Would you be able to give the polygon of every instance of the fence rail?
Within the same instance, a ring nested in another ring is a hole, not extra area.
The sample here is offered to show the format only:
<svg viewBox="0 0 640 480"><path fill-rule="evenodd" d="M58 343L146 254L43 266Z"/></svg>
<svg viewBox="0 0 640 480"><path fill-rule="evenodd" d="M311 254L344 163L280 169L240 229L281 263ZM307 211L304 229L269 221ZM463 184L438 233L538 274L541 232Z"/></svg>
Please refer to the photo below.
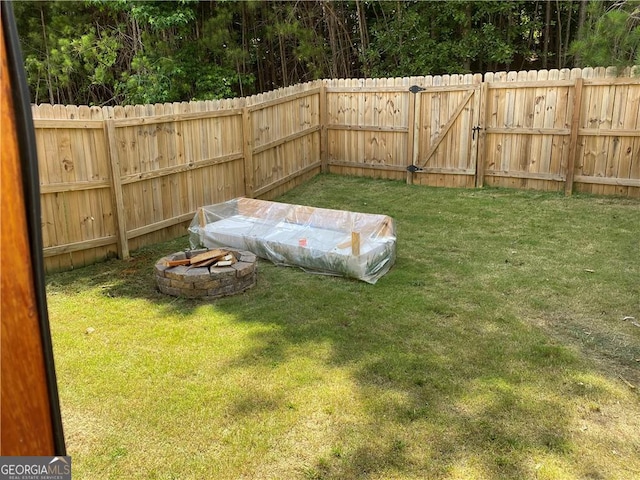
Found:
<svg viewBox="0 0 640 480"><path fill-rule="evenodd" d="M601 68L421 77L316 81L251 97L228 100L119 107L33 106L39 162L45 263L48 271L70 269L113 255L128 256L130 250L181 235L198 207L240 196L274 198L321 172L399 179L415 184L461 187L488 185L640 197L640 79L637 75L615 76L614 70Z"/></svg>

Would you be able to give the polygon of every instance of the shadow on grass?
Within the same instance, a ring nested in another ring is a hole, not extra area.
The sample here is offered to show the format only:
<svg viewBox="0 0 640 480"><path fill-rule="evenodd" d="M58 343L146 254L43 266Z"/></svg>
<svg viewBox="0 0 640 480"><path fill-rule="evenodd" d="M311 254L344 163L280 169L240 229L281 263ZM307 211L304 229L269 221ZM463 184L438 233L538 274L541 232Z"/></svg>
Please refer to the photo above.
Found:
<svg viewBox="0 0 640 480"><path fill-rule="evenodd" d="M184 250L189 248L188 235L167 242L141 248L131 253L131 257L127 260L111 259L75 270L48 275L46 282L47 291L64 293L79 292L88 290L99 289L101 295L111 298L130 298L141 299L160 304L166 308L168 313L174 312L187 313L197 306L198 302L168 296L160 293L155 283L154 266L156 261L170 253Z"/></svg>
<svg viewBox="0 0 640 480"><path fill-rule="evenodd" d="M299 345L313 351L313 345L331 344L331 355L326 361L335 368L349 367L357 391L356 400L368 416L363 423L342 423L340 414L324 433L330 440L317 455L317 462L305 471L309 478L365 478L376 476L428 473L428 478L443 478L455 471L492 478L529 478L535 467L534 457L563 456L571 453L571 415L559 397L568 393L563 386L578 368L576 357L564 347L550 343L545 337L512 317L491 320L489 326L480 324L482 305L462 312L441 305L430 311L424 295L408 290L397 303L388 304L382 299L399 293L389 290L384 281L374 288L321 278L311 282L313 286L288 298L289 308L279 304L279 315L266 321L279 327L271 334L259 333L258 345L233 361L227 368L265 367L289 361ZM309 305L308 297L316 288L335 289L331 305ZM239 322L261 322L266 320L243 315L232 309ZM296 276L296 272L269 272L288 282ZM354 315L354 303L362 310Z"/></svg>
<svg viewBox="0 0 640 480"><path fill-rule="evenodd" d="M64 292L98 289L104 297L141 299L156 304L165 314L188 316L197 311L223 312L240 325L270 326L266 329L252 329L251 343L216 372L223 378L241 370L265 374L265 381L277 379L284 364L296 369L308 361L321 366L325 374L288 372L287 390L245 384L233 397L224 399L229 417L251 429L251 423L265 415L289 419L270 446L289 437L305 440L281 451L293 458L295 477L322 479L421 477L531 478L541 471L553 477L555 467L565 477L607 478L604 459L581 461L584 447L577 438L576 417L583 411L585 418L600 413L592 406L614 394L602 386L591 388L583 380L596 373L571 347L560 344L544 330L519 317L517 305L505 302L504 291L488 288L485 269L517 269L530 259L506 262L503 251L525 241L516 234L501 241L506 233L483 210L476 213L496 251L482 251L486 267L474 267L469 245L453 233L439 245L419 226L411 226L411 213L406 210L415 189L398 189L399 195L383 204L370 195L357 205L337 195L324 206L365 211L382 210L398 219L401 235L397 265L374 286L345 279L309 275L295 269L278 268L260 261L257 287L246 293L211 303L167 297L157 292L153 280L153 265L159 257L187 247L187 237L137 251L131 260L110 262L50 277L49 290ZM455 222L454 214L441 213L453 196L431 205L433 223ZM331 391L327 377L339 373L350 394L345 398ZM612 431L601 440L609 447L625 452L624 439ZM313 420L314 439L297 431ZM303 394L315 395L313 400L300 399ZM503 280L512 283L518 273Z"/></svg>

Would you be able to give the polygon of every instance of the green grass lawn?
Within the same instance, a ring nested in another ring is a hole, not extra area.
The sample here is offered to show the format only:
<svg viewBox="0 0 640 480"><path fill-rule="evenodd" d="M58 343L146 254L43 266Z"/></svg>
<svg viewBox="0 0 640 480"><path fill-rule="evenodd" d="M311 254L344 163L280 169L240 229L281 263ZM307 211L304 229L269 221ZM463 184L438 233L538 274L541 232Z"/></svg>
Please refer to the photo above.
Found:
<svg viewBox="0 0 640 480"><path fill-rule="evenodd" d="M494 189L462 190L409 186L400 182L322 175L278 199L285 202L390 215L396 219L398 238L397 265L375 285L259 263L258 285L244 294L211 302L177 299L155 292L152 264L165 254L188 247L187 237L136 251L130 261L116 260L48 277L47 288L64 427L75 479L528 479L640 479L640 327L640 275L640 201Z"/></svg>

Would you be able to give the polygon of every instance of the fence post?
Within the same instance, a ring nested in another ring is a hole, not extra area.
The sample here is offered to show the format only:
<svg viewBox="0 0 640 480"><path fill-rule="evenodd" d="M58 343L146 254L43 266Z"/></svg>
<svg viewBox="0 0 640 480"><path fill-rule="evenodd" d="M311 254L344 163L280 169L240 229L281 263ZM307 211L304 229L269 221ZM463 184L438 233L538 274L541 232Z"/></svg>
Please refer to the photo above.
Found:
<svg viewBox="0 0 640 480"><path fill-rule="evenodd" d="M253 148L253 133L251 113L246 103L242 110L242 119L243 117L242 128L243 156L244 175L245 195L250 198L254 198L254 190L255 186L254 179Z"/></svg>
<svg viewBox="0 0 640 480"><path fill-rule="evenodd" d="M408 167L417 163L418 157L418 150L419 134L415 133L419 131L419 123L421 116L421 103L420 92L426 89L413 84L408 90L412 97L409 102L409 107L407 124L408 128L407 137L407 157L406 166ZM414 173L407 169L406 180L406 184L413 184Z"/></svg>
<svg viewBox="0 0 640 480"><path fill-rule="evenodd" d="M320 80L319 107L320 119L319 117L320 125L320 150L321 172L324 173L329 173L328 158L328 109L326 89L326 80Z"/></svg>
<svg viewBox="0 0 640 480"><path fill-rule="evenodd" d="M477 146L476 167L476 172L475 185L477 189L483 187L484 181L484 177L486 149L485 140L486 140L487 108L488 84L483 78L480 90L480 97L478 133L479 134Z"/></svg>
<svg viewBox="0 0 640 480"><path fill-rule="evenodd" d="M111 195L114 211L114 221L116 229L118 256L122 259L130 258L128 242L126 232L126 218L124 212L124 208L123 195L118 154L115 133L115 123L113 119L107 119L105 122L104 130L107 141L107 156L109 160L112 197Z"/></svg>
<svg viewBox="0 0 640 480"><path fill-rule="evenodd" d="M571 122L571 128L569 148L565 177L565 195L569 196L572 194L574 174L575 164L575 158L577 154L577 148L578 132L582 102L581 101L583 85L583 77L575 79L574 95L572 107Z"/></svg>

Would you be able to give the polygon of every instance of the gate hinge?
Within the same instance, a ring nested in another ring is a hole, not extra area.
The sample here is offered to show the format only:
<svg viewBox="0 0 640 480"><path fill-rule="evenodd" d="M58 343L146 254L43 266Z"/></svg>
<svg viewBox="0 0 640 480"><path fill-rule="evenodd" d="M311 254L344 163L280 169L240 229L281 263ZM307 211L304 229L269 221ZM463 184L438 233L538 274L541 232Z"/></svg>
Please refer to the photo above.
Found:
<svg viewBox="0 0 640 480"><path fill-rule="evenodd" d="M427 89L416 85L414 85L409 88L409 90L410 92L415 94L421 91L423 91Z"/></svg>

